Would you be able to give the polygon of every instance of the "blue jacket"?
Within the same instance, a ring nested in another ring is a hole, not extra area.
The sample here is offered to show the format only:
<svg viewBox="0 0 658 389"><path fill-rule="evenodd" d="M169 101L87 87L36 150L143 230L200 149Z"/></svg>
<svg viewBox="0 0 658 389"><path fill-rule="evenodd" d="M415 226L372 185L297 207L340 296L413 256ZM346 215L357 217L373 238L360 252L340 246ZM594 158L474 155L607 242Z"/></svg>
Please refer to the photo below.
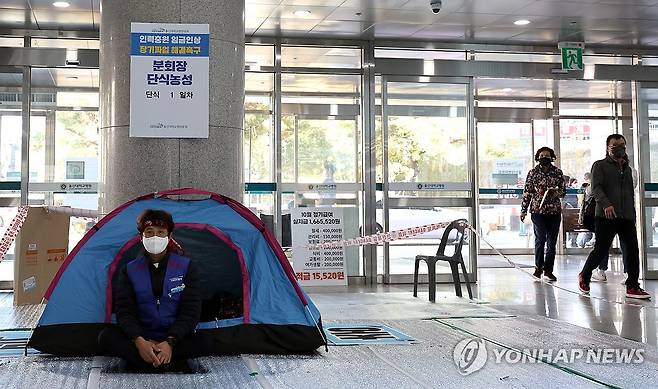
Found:
<svg viewBox="0 0 658 389"><path fill-rule="evenodd" d="M171 253L168 260L162 295L159 299L153 294L148 259L142 257L132 261L127 266L127 273L133 286L138 307L139 317L145 336L149 339L161 340L165 339L170 328L177 317L179 303L185 286L183 281L187 273L190 262L189 258L184 257Z"/></svg>

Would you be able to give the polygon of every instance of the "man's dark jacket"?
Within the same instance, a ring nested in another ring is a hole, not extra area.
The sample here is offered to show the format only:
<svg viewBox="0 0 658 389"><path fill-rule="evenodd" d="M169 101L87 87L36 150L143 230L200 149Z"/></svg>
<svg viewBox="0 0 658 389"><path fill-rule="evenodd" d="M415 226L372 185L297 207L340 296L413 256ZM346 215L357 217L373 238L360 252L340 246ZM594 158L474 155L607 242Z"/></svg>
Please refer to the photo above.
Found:
<svg viewBox="0 0 658 389"><path fill-rule="evenodd" d="M591 174L592 195L596 201L596 206L595 217L605 217L604 209L613 205L618 219L636 220L634 197L634 186L632 169L626 160L621 164L609 157L598 161L593 164Z"/></svg>

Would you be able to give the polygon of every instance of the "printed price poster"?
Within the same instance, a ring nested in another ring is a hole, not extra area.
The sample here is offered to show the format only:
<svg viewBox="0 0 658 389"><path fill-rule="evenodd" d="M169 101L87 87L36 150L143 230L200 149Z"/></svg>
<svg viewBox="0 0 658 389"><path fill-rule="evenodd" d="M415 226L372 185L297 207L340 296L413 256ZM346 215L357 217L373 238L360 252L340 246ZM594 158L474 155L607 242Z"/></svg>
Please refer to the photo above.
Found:
<svg viewBox="0 0 658 389"><path fill-rule="evenodd" d="M341 247L327 249L311 250L305 246L344 239L344 217L342 208L321 208L294 208L291 214L293 254L293 265L297 279L303 286L347 285L347 281L345 257L345 249Z"/></svg>
<svg viewBox="0 0 658 389"><path fill-rule="evenodd" d="M182 138L208 138L209 108L209 24L181 24L131 23L130 115L130 137Z"/></svg>

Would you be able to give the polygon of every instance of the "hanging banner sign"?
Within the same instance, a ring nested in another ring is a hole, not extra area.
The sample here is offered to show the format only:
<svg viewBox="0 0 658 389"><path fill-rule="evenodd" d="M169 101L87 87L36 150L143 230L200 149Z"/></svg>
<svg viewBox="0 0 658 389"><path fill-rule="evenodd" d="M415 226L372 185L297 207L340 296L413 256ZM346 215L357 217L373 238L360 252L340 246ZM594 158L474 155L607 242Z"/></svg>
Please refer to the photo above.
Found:
<svg viewBox="0 0 658 389"><path fill-rule="evenodd" d="M130 137L180 138L208 138L209 110L209 24L183 24L131 23L130 118Z"/></svg>
<svg viewBox="0 0 658 389"><path fill-rule="evenodd" d="M293 266L297 279L302 285L309 286L336 285L347 285L345 254L345 247L336 247L317 249L310 249L308 245L315 245L344 239L344 217L342 208L316 207L318 208L293 208L291 213L292 241L294 247L293 254Z"/></svg>

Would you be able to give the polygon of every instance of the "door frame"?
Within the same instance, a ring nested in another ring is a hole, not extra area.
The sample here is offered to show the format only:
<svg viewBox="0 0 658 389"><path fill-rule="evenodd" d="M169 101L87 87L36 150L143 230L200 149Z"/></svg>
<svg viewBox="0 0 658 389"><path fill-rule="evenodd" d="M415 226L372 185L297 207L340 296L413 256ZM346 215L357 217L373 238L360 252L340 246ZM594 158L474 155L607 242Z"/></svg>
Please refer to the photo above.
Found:
<svg viewBox="0 0 658 389"><path fill-rule="evenodd" d="M452 77L398 76L382 75L381 95L382 119L383 174L382 199L384 231L389 231L389 209L394 208L403 208L411 204L415 206L455 207L468 208L468 217L472 224L477 227L477 196L472 195L476 192L477 162L475 164L476 146L476 135L474 129L474 90L472 77ZM467 140L468 167L469 173L467 186L470 196L465 198L389 198L388 161L388 86L389 82L399 82L425 84L429 83L465 85L467 89L466 98ZM390 274L390 245L386 242L383 246L384 258L384 269L383 282L388 284L407 283L413 283L413 274ZM477 238L471 233L469 248L470 263L468 269L468 275L471 282L477 282ZM452 282L452 275L448 273L437 274L437 282L444 283ZM428 283L427 275L420 274L419 282ZM409 245L417 248L419 244ZM438 248L437 244L431 245Z"/></svg>

